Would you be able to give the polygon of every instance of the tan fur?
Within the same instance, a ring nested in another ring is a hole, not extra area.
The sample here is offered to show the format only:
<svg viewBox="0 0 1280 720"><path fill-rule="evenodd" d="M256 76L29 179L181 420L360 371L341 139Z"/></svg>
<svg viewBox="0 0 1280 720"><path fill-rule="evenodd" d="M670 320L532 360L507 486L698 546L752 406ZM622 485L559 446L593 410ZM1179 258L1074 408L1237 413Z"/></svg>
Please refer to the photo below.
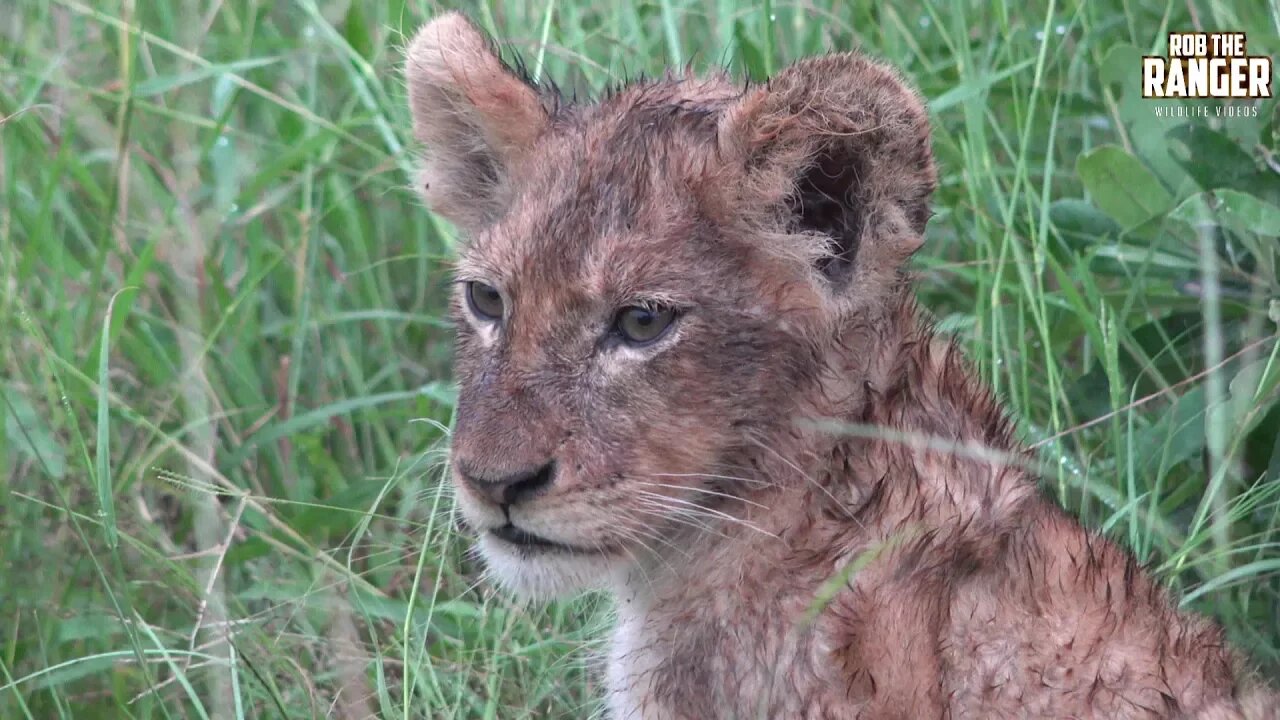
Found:
<svg viewBox="0 0 1280 720"><path fill-rule="evenodd" d="M459 507L496 579L526 597L546 597L604 586L617 598L618 622L605 671L612 718L1276 718L1277 698L1252 680L1214 622L1176 610L1165 592L1123 549L1084 528L1041 494L1002 409L950 342L937 338L915 305L903 266L921 244L935 178L923 105L892 70L853 53L799 61L766 84L742 87L721 76L677 76L629 85L592 104L571 104L506 68L467 20L450 13L423 27L408 50L407 76L416 135L425 143L426 202L465 231L455 304L459 406L452 450ZM650 346L619 344L609 327L618 309L641 302L680 309L671 331ZM500 322L470 312L463 294L468 280L499 288L506 309ZM552 467L520 500L499 501L496 489ZM528 546L494 535L508 523L561 547Z"/></svg>

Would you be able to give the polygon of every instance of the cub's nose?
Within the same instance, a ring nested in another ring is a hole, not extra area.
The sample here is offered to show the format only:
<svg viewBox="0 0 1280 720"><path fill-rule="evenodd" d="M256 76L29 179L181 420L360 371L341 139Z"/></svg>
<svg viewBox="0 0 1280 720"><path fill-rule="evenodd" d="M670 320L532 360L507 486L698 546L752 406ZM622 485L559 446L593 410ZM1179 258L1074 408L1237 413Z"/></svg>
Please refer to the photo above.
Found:
<svg viewBox="0 0 1280 720"><path fill-rule="evenodd" d="M495 504L507 506L517 504L536 496L552 484L555 469L554 461L539 468L503 475L486 473L461 462L457 463L459 474L467 485L478 494Z"/></svg>

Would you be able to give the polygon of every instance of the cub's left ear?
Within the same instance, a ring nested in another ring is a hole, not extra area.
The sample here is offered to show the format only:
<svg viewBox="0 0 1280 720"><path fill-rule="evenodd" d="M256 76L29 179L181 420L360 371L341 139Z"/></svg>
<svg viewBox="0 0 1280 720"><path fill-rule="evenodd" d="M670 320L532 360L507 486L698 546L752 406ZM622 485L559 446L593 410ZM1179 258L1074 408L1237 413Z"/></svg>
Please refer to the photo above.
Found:
<svg viewBox="0 0 1280 720"><path fill-rule="evenodd" d="M920 97L891 69L858 54L842 53L800 61L779 73L766 84L751 88L722 115L717 138L720 157L738 168L734 173L745 179L737 190L736 208L766 208L768 223L781 221L792 242L825 244L814 252L802 248L802 255L817 256L817 268L836 291L852 285L892 281L913 252L921 247L936 175L931 153L928 117Z"/></svg>
<svg viewBox="0 0 1280 720"><path fill-rule="evenodd" d="M441 14L419 30L408 47L405 70L415 138L425 145L426 158L419 186L430 208L468 232L474 232L500 217L509 203L511 166L548 126L549 114L538 91L502 62L483 33L459 12Z"/></svg>

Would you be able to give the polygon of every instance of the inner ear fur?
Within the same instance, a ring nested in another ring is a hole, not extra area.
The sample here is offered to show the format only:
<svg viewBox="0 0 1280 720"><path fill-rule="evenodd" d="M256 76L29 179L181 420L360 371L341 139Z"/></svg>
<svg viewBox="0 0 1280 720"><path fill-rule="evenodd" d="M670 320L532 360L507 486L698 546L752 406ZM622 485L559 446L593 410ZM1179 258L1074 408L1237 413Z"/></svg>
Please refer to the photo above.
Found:
<svg viewBox="0 0 1280 720"><path fill-rule="evenodd" d="M801 61L787 68L764 85L748 89L740 101L723 115L718 132L718 151L744 173L737 204L743 208L770 207L788 234L809 236L826 245L816 254L815 267L836 289L897 273L922 243L936 177L930 146L928 116L918 95L891 69L856 53L841 53Z"/></svg>
<svg viewBox="0 0 1280 720"><path fill-rule="evenodd" d="M537 88L501 61L489 39L461 13L451 12L440 15L417 31L406 52L406 82L415 138L424 145L425 158L418 186L430 208L466 231L474 231L498 219L508 201L510 168L548 126L549 113Z"/></svg>

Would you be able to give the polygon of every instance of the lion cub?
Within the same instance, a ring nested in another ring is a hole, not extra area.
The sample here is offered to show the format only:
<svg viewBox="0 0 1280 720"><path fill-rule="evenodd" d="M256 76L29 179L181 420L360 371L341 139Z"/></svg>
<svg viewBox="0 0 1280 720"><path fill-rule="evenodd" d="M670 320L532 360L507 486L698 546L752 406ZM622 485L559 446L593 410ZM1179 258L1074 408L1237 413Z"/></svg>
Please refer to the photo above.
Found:
<svg viewBox="0 0 1280 720"><path fill-rule="evenodd" d="M478 30L459 14L445 14L419 30L407 52L407 81L415 135L428 153L420 185L429 207L458 226L467 239L456 267L457 378L460 385L452 467L459 508L495 578L523 597L548 597L601 586L615 593L619 617L606 668L612 718L759 718L1276 717L1275 699L1253 689L1218 625L1174 609L1164 591L1126 552L1080 525L1039 492L1003 410L949 341L936 338L915 304L904 265L921 246L935 180L926 114L919 98L891 69L853 53L799 61L763 85L742 86L721 75L635 82L593 103L572 102L507 68Z"/></svg>

